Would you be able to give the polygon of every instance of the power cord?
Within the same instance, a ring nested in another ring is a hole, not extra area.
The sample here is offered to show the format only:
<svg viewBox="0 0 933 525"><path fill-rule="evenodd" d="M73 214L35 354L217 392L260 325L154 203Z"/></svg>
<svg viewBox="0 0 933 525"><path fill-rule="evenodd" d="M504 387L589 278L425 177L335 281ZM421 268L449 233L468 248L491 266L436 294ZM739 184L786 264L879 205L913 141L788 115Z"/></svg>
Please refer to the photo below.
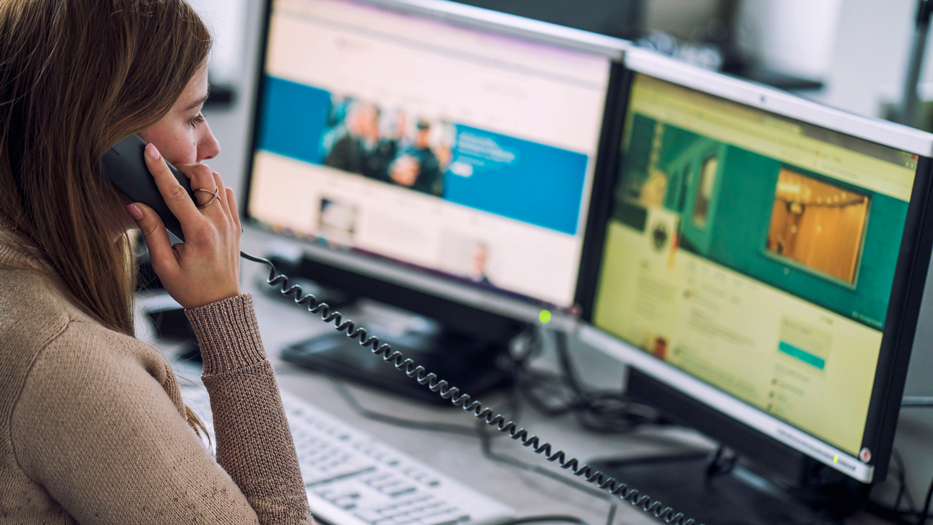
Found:
<svg viewBox="0 0 933 525"><path fill-rule="evenodd" d="M503 525L517 525L529 523L552 522L562 522L571 523L579 525L588 525L586 522L573 516L561 515L544 515L542 516L536 516L516 519L505 522Z"/></svg>
<svg viewBox="0 0 933 525"><path fill-rule="evenodd" d="M907 513L914 514L917 512L916 506L912 496L909 491L906 484L906 468L902 457L897 449L892 449L892 457L898 470L898 480L899 486L897 495L893 507L895 511L899 511L901 501L904 500L907 505Z"/></svg>
<svg viewBox="0 0 933 525"><path fill-rule="evenodd" d="M500 454L492 450L492 436L488 434L486 427L478 423L479 435L481 439L481 449L484 456L488 459L551 478L570 487L607 501L610 506L607 516L606 525L613 525L618 508L618 499L602 490L598 490L582 485L555 472L543 468L537 465L532 465L504 454Z"/></svg>
<svg viewBox="0 0 933 525"><path fill-rule="evenodd" d="M898 450L892 449L892 458L897 468L898 490L894 504L890 507L870 500L866 506L866 511L897 524L906 525L925 525L930 517L930 506L933 499L933 479L927 490L922 508L917 509L915 503L906 486L905 464ZM905 510L901 510L901 501L905 502L907 506Z"/></svg>
<svg viewBox="0 0 933 525"><path fill-rule="evenodd" d="M553 332L555 347L561 374L532 370L526 367L523 372L527 379L526 393L530 404L547 416L556 417L572 412L581 426L589 431L608 434L629 432L639 426L647 424L660 425L670 424L659 411L647 405L633 401L620 390L594 390L586 387L580 379L572 362L565 333Z"/></svg>
<svg viewBox="0 0 933 525"><path fill-rule="evenodd" d="M928 488L924 502L922 507L917 514L918 518L918 525L925 525L930 515L931 500L933 500L933 479Z"/></svg>
<svg viewBox="0 0 933 525"><path fill-rule="evenodd" d="M904 461L897 449L892 449L892 459L897 467L898 485L897 495L892 506L887 506L870 500L865 509L874 514L898 524L911 525L925 525L930 516L930 506L933 499L933 479L928 487L923 506L918 509L906 485ZM910 408L928 408L933 407L933 396L904 396L901 405L901 409ZM903 500L908 507L902 511L901 506ZM916 521L909 521L916 518Z"/></svg>

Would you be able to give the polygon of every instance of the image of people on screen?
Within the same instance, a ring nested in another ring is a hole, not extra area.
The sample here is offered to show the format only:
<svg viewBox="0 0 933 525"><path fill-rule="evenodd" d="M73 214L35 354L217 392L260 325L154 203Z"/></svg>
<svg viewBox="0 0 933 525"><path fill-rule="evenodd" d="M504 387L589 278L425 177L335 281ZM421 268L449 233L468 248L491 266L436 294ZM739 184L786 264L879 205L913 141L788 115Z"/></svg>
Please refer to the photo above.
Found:
<svg viewBox="0 0 933 525"><path fill-rule="evenodd" d="M331 118L332 127L329 132L324 134L323 145L326 151L324 164L347 172L356 173L379 180L387 180L388 165L396 156L399 142L397 137L383 136L380 130L381 111L375 104L350 101L343 101L334 105Z"/></svg>
<svg viewBox="0 0 933 525"><path fill-rule="evenodd" d="M419 191L440 196L442 192L443 173L440 161L431 147L430 137L431 125L427 121L419 120L416 127L416 131L412 141L391 164L389 171L390 178L393 183Z"/></svg>
<svg viewBox="0 0 933 525"><path fill-rule="evenodd" d="M421 118L412 118L404 111L396 109L386 109L370 102L334 96L327 128L322 136L321 147L324 165L387 183L438 196L443 195L443 175L450 160L454 134L449 123Z"/></svg>

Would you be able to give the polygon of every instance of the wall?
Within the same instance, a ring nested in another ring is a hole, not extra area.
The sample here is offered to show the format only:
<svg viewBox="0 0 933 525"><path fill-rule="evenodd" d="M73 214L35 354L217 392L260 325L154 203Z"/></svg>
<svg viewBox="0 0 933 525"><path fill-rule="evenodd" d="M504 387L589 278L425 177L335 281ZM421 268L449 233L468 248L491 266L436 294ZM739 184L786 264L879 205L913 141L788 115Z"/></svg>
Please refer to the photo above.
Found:
<svg viewBox="0 0 933 525"><path fill-rule="evenodd" d="M843 0L833 51L833 59L825 77L826 88L812 97L829 105L864 115L880 116L879 100L883 91L898 93L906 65L913 32L913 18L917 4L917 0ZM931 79L931 68L926 67L925 79ZM928 52L927 65L932 56Z"/></svg>
<svg viewBox="0 0 933 525"><path fill-rule="evenodd" d="M745 0L740 3L734 24L740 48L746 53L768 67L784 72L817 79L826 77L833 62L837 32L844 0Z"/></svg>

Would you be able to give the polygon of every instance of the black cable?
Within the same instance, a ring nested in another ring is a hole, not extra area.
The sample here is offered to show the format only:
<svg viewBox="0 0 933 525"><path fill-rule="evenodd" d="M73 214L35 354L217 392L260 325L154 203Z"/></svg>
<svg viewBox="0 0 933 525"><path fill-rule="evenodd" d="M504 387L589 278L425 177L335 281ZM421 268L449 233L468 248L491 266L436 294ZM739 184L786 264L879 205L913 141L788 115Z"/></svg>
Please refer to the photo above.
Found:
<svg viewBox="0 0 933 525"><path fill-rule="evenodd" d="M558 515L542 515L516 519L508 521L500 525L518 525L527 523L550 522L565 522L580 525L589 525L584 521L574 516Z"/></svg>
<svg viewBox="0 0 933 525"><path fill-rule="evenodd" d="M582 408L582 400L568 389L561 376L550 373L525 369L521 372L526 381L525 392L531 405L545 416L552 417L559 417L578 409Z"/></svg>
<svg viewBox="0 0 933 525"><path fill-rule="evenodd" d="M915 504L906 488L906 484L903 479L903 475L899 475L899 481L904 489L907 500L908 509L904 510L900 510L896 500L895 505L891 508L870 500L866 506L867 511L878 516L898 524L907 525L925 525L930 516L930 504L933 497L933 481L932 479L926 495L923 508L916 509ZM899 460L899 468L903 468L903 461ZM916 519L916 521L911 521L906 518Z"/></svg>
<svg viewBox="0 0 933 525"><path fill-rule="evenodd" d="M648 423L664 423L657 411L646 405L632 402L621 391L592 391L583 387L571 362L564 337L560 334L556 336L557 352L562 375L525 368L522 373L527 379L526 393L530 404L547 417L557 417L574 412L582 427L591 431L603 433L621 433L628 432L638 425Z"/></svg>
<svg viewBox="0 0 933 525"><path fill-rule="evenodd" d="M895 524L900 525L916 525L916 521L912 520L917 516L915 515L896 511L892 508L879 504L873 501L868 501L865 506L865 511L873 515Z"/></svg>
<svg viewBox="0 0 933 525"><path fill-rule="evenodd" d="M577 376L576 371L570 358L566 334L563 332L555 331L554 336L558 357L561 367L565 374L567 382L573 392L579 395L583 395L584 388Z"/></svg>
<svg viewBox="0 0 933 525"><path fill-rule="evenodd" d="M899 486L898 493L893 506L894 511L900 511L900 504L902 500L906 501L907 505L906 513L913 514L917 512L915 503L910 493L906 483L906 468L902 457L897 449L893 447L892 452L892 458L898 470L898 478Z"/></svg>
<svg viewBox="0 0 933 525"><path fill-rule="evenodd" d="M906 525L917 525L917 523L911 520L915 518L918 520L922 519L911 494L906 483L906 467L900 452L895 448L893 448L891 457L896 467L898 487L897 495L893 505L889 507L883 504L872 501L868 501L866 505L866 510L870 513L895 523ZM902 510L901 505L902 501L906 502L907 508Z"/></svg>
<svg viewBox="0 0 933 525"><path fill-rule="evenodd" d="M492 442L491 437L486 431L486 427L480 424L478 428L481 439L481 450L484 456L488 459L548 477L554 480L595 497L606 500L610 505L606 525L613 525L618 507L618 499L611 496L604 491L593 489L550 470L544 469L537 465L532 465L507 455L497 453L493 451L491 446Z"/></svg>
<svg viewBox="0 0 933 525"><path fill-rule="evenodd" d="M536 327L530 326L529 345L528 351L517 356L512 361L513 397L513 414L521 411L523 395L527 392L526 400L544 414L553 416L560 415L574 409L579 403L571 396L564 406L549 406L531 394L534 382L528 379L539 381L538 386L542 379L553 385L563 384L567 381L560 376L538 371L532 372L529 368L529 361L543 353L543 342ZM595 497L606 500L610 506L605 525L612 525L618 510L618 499L601 490L595 490L557 473L522 461L507 455L493 451L491 437L485 426L478 422L478 428L481 441L481 450L485 458L547 477Z"/></svg>
<svg viewBox="0 0 933 525"><path fill-rule="evenodd" d="M917 512L918 521L918 525L925 525L927 520L929 516L931 501L933 498L933 480L931 480L922 508Z"/></svg>
<svg viewBox="0 0 933 525"><path fill-rule="evenodd" d="M896 498L893 505L893 509L896 511L900 509L900 505L904 497L906 490L906 480L903 468L903 466L898 465L898 482L899 486Z"/></svg>
<svg viewBox="0 0 933 525"><path fill-rule="evenodd" d="M621 391L590 391L579 378L571 358L565 333L555 332L555 344L560 365L567 385L577 397L578 401L574 406L578 422L588 430L601 433L626 433L643 424L655 424L659 425L668 423L659 411L645 404L634 402Z"/></svg>

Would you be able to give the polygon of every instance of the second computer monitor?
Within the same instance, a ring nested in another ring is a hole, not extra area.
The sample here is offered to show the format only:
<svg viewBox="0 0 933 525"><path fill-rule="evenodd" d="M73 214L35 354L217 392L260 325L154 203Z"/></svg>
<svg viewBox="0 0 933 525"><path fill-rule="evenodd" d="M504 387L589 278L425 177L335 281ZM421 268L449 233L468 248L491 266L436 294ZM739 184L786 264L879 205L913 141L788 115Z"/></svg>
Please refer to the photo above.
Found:
<svg viewBox="0 0 933 525"><path fill-rule="evenodd" d="M625 59L631 70L620 158L604 229L585 317L601 330L584 330L584 339L622 353L637 371L694 405L684 416L700 425L715 421L708 430L728 443L751 436L759 452L773 442L799 452L866 484L874 480L875 468L886 464L922 289L930 245L921 235L931 223L922 213L929 196L930 135L845 114L771 90L691 68L645 53L632 53Z"/></svg>

